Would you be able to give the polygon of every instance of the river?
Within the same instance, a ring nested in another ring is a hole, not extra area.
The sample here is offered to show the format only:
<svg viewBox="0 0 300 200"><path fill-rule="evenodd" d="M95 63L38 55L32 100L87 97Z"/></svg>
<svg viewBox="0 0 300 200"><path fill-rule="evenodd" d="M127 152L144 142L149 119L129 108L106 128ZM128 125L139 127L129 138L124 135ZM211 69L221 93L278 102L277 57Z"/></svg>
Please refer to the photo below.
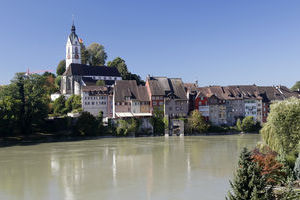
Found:
<svg viewBox="0 0 300 200"><path fill-rule="evenodd" d="M231 135L227 136L193 136L179 137L175 136L167 138L163 137L128 138L107 138L86 141L49 143L27 146L19 146L0 148L0 200L92 200L96 199L127 200L138 199L179 200L183 199L194 200L219 200L224 199L229 187L229 179L233 178L233 173L236 166L240 150L245 146L253 148L260 139L259 135Z"/></svg>

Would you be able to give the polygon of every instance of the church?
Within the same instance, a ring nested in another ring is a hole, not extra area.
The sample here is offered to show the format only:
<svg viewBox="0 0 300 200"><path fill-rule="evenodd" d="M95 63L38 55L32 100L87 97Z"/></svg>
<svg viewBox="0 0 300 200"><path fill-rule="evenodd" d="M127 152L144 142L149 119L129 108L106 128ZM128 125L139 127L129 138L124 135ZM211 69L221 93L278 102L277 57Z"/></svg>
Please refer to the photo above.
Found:
<svg viewBox="0 0 300 200"><path fill-rule="evenodd" d="M80 95L84 86L91 86L96 85L97 80L103 80L107 86L113 86L116 80L122 80L121 76L116 67L98 66L93 66L89 65L81 64L81 58L80 41L76 33L75 26L73 22L70 35L68 37L66 45L66 70L62 76L61 83L61 94L68 96L73 94Z"/></svg>

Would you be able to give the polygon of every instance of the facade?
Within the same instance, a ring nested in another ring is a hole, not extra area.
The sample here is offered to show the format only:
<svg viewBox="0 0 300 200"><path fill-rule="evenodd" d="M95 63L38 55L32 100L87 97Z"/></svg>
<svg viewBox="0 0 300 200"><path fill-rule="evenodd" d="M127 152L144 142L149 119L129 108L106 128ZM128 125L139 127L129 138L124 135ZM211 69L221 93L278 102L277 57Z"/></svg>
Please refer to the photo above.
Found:
<svg viewBox="0 0 300 200"><path fill-rule="evenodd" d="M61 94L68 96L73 94L80 95L82 91L82 87L88 86L95 85L98 80L103 80L108 87L114 84L116 80L122 80L121 76L116 67L112 67L100 66L93 66L81 64L80 43L79 39L75 31L75 27L73 23L71 30L71 34L68 37L66 47L66 72L62 75L61 86Z"/></svg>
<svg viewBox="0 0 300 200"><path fill-rule="evenodd" d="M254 120L260 123L265 123L270 109L270 104L275 101L285 100L286 98L295 97L299 98L299 93L290 91L287 87L281 86L267 86L245 85L238 85L236 86L228 86L224 87L220 86L213 86L197 88L197 94L194 101L195 109L199 110L203 117L207 120L211 121L213 124L218 125L226 124L227 125L235 125L238 118L243 118L247 116L252 116Z"/></svg>
<svg viewBox="0 0 300 200"><path fill-rule="evenodd" d="M82 110L90 113L95 116L98 116L101 111L103 114L103 118L107 118L105 117L111 118L113 114L112 109L113 92L113 88L112 87L102 86L84 86L82 90L81 96L82 102Z"/></svg>
<svg viewBox="0 0 300 200"><path fill-rule="evenodd" d="M146 81L146 85L148 93L150 100L151 112L157 114L157 110L160 115L172 117L187 116L188 112L188 101L183 83L181 79L179 78L156 77L147 77Z"/></svg>
<svg viewBox="0 0 300 200"><path fill-rule="evenodd" d="M146 117L151 116L150 109L150 99L148 95L147 88L144 86L138 86L135 80L118 80L120 81L116 81L114 88L113 103L113 117L115 118L130 117Z"/></svg>

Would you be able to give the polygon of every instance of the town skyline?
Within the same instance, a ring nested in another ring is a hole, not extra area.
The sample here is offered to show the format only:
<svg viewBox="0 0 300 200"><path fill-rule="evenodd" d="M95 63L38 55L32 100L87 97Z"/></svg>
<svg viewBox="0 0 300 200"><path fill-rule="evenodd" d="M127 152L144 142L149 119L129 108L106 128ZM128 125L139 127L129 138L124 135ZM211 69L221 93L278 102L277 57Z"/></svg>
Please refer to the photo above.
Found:
<svg viewBox="0 0 300 200"><path fill-rule="evenodd" d="M72 22L73 13L78 34L86 45L96 42L104 45L109 61L118 56L122 57L126 62L130 71L140 75L144 81L148 73L152 76L181 77L184 82L193 82L197 80L200 86L217 85L246 85L250 84L263 85L284 85L290 87L299 79L300 30L297 26L300 16L296 11L300 4L294 1L284 4L277 1L273 3L271 8L267 3L246 4L247 2L231 4L218 3L190 2L186 4L175 2L170 6L165 2L160 4L156 2L143 4L133 1L125 3L119 2L82 5L78 2L73 4L67 10L68 3L56 4L29 4L21 3L15 6L16 13L7 13L13 9L13 4L5 3L2 8L1 17L8 16L10 20L0 21L0 25L7 28L1 34L4 39L0 53L4 72L0 75L1 79L0 84L8 84L16 72L25 72L28 68L32 71L47 70L51 69L54 73L58 63L65 57L65 44ZM158 15L152 14L149 10L155 10ZM92 11L82 15L83 10ZM57 15L53 16L53 10L57 10ZM101 6L101 12L94 12ZM131 13L121 18L125 12ZM113 7L114 13L109 12ZM98 20L100 16L104 21ZM278 16L278 11L283 14ZM18 52L14 51L17 46ZM215 16L218 11L220 15Z"/></svg>

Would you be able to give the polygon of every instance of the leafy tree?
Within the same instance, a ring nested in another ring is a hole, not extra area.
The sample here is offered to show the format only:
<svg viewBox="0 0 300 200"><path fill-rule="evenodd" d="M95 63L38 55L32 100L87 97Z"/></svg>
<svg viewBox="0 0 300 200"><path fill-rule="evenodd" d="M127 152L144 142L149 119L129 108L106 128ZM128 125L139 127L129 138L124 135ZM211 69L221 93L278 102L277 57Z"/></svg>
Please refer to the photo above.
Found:
<svg viewBox="0 0 300 200"><path fill-rule="evenodd" d="M61 81L62 77L61 76L57 76L55 80L55 86L57 89L58 91L60 89L61 85Z"/></svg>
<svg viewBox="0 0 300 200"><path fill-rule="evenodd" d="M232 193L228 191L228 197L225 199L234 200L266 200L273 199L272 189L266 189L266 177L261 175L261 169L257 163L252 160L251 152L248 151L247 148L244 148L241 153L238 163L238 167L232 183L230 180L230 184L232 189Z"/></svg>
<svg viewBox="0 0 300 200"><path fill-rule="evenodd" d="M99 86L105 86L105 81L103 80L97 80L96 85Z"/></svg>
<svg viewBox="0 0 300 200"><path fill-rule="evenodd" d="M268 116L268 120L264 125L261 131L262 138L265 143L273 150L283 155L287 155L294 152L300 140L300 125L299 127L300 121L300 99L291 98L284 101L278 102L271 105L271 110Z"/></svg>
<svg viewBox="0 0 300 200"><path fill-rule="evenodd" d="M98 134L98 123L96 119L93 115L88 112L82 112L77 121L75 125L74 132L75 134L83 136L94 136Z"/></svg>
<svg viewBox="0 0 300 200"><path fill-rule="evenodd" d="M292 91L296 91L300 89L300 81L297 81L291 89Z"/></svg>
<svg viewBox="0 0 300 200"><path fill-rule="evenodd" d="M88 64L88 62L90 58L89 52L88 51L83 43L80 43L81 53L81 63L84 64Z"/></svg>
<svg viewBox="0 0 300 200"><path fill-rule="evenodd" d="M129 79L129 74L127 66L125 62L126 61L119 57L118 57L113 60L114 61L109 61L107 64L108 67L116 67L121 75L123 80L129 80L128 77Z"/></svg>
<svg viewBox="0 0 300 200"><path fill-rule="evenodd" d="M264 148L263 151L265 152L263 152L258 149L254 149L252 155L252 157L253 161L257 162L261 168L261 175L267 176L266 177L266 182L269 184L274 185L279 184L286 181L287 174L283 172L283 164L277 161L277 153L268 148Z"/></svg>
<svg viewBox="0 0 300 200"><path fill-rule="evenodd" d="M236 126L238 131L242 131L242 123L240 118L239 117L236 123Z"/></svg>
<svg viewBox="0 0 300 200"><path fill-rule="evenodd" d="M77 95L71 95L65 102L65 110L66 112L79 111L77 110L81 109L82 105L81 104L81 96Z"/></svg>
<svg viewBox="0 0 300 200"><path fill-rule="evenodd" d="M18 113L19 101L14 99L10 96L0 96L0 135L5 136L13 133L14 128L17 124L18 117Z"/></svg>
<svg viewBox="0 0 300 200"><path fill-rule="evenodd" d="M96 66L100 66L104 65L107 58L107 55L104 49L104 46L97 43L92 43L87 49L89 57L89 61L91 65Z"/></svg>
<svg viewBox="0 0 300 200"><path fill-rule="evenodd" d="M63 75L63 74L66 70L66 61L65 60L61 60L58 65L57 68L56 73L59 77L59 75Z"/></svg>
<svg viewBox="0 0 300 200"><path fill-rule="evenodd" d="M202 116L200 112L198 110L194 110L191 114L189 118L188 119L188 125L192 131L193 132L202 133L207 131L209 127L209 125Z"/></svg>
<svg viewBox="0 0 300 200"><path fill-rule="evenodd" d="M67 112L67 110L65 106L66 104L66 99L64 95L62 95L56 99L53 104L54 113L56 114L63 115L61 114L66 114Z"/></svg>
<svg viewBox="0 0 300 200"><path fill-rule="evenodd" d="M130 73L128 70L127 64L124 62L126 61L119 57L118 57L113 60L114 61L109 61L107 64L108 67L116 67L121 75L122 79L125 80L136 80L138 85L142 84L143 86L145 83L141 78L141 77L135 74Z"/></svg>
<svg viewBox="0 0 300 200"><path fill-rule="evenodd" d="M248 116L244 118L241 125L241 130L244 132L251 132L255 130L255 124L253 116Z"/></svg>

